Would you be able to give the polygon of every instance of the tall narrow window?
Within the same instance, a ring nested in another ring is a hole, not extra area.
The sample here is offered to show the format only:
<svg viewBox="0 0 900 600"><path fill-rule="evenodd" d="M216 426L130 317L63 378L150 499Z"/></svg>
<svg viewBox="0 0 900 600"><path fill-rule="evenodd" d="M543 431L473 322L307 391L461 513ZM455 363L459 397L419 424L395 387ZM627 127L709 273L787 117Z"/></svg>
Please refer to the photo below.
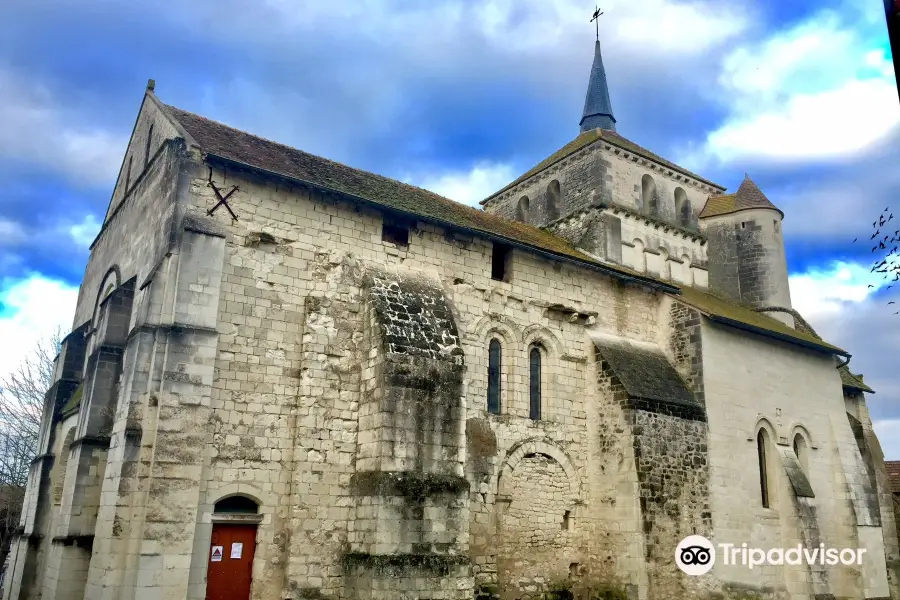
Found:
<svg viewBox="0 0 900 600"><path fill-rule="evenodd" d="M539 347L532 347L530 354L530 372L529 385L530 407L530 418L533 420L541 420L541 353Z"/></svg>
<svg viewBox="0 0 900 600"><path fill-rule="evenodd" d="M559 181L554 179L549 184L547 188L547 218L549 222L559 218L560 206L561 190Z"/></svg>
<svg viewBox="0 0 900 600"><path fill-rule="evenodd" d="M488 385L487 408L490 413L496 414L500 414L501 406L501 357L502 353L500 341L492 339L489 346Z"/></svg>
<svg viewBox="0 0 900 600"><path fill-rule="evenodd" d="M145 157L144 168L146 168L149 163L152 146L153 140L153 125L151 124L148 131L145 149Z"/></svg>
<svg viewBox="0 0 900 600"><path fill-rule="evenodd" d="M793 444L793 448L803 471L809 478L807 444L805 439L802 434L798 433L794 436Z"/></svg>
<svg viewBox="0 0 900 600"><path fill-rule="evenodd" d="M654 179L648 174L644 174L641 182L642 198L642 209L645 215L658 216L658 200L657 191Z"/></svg>
<svg viewBox="0 0 900 600"><path fill-rule="evenodd" d="M766 438L765 431L761 429L757 435L758 457L760 476L761 499L763 508L769 508L769 495L768 478L766 456Z"/></svg>
<svg viewBox="0 0 900 600"><path fill-rule="evenodd" d="M692 208L685 191L680 187L675 189L674 196L676 209L678 216L679 224L683 227L690 227L692 216Z"/></svg>
<svg viewBox="0 0 900 600"><path fill-rule="evenodd" d="M529 199L527 196L523 196L519 199L516 211L516 220L524 222L528 222L528 218L530 205Z"/></svg>

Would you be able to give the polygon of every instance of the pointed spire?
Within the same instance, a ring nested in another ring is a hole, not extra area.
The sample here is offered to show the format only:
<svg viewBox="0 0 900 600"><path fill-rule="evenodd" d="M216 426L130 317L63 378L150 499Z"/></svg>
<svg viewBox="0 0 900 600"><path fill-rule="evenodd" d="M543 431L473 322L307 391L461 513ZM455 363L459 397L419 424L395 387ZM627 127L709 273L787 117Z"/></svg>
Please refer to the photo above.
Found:
<svg viewBox="0 0 900 600"><path fill-rule="evenodd" d="M598 39L595 44L595 53L585 100L583 115L580 124L581 133L597 128L615 131L616 120L612 112L606 75L602 60L600 43Z"/></svg>

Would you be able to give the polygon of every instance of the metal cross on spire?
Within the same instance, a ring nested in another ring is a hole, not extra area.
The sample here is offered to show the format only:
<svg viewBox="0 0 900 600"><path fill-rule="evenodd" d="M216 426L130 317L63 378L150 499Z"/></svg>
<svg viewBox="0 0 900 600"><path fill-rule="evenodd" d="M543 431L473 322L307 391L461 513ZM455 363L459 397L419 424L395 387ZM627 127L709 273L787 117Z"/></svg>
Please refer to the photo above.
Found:
<svg viewBox="0 0 900 600"><path fill-rule="evenodd" d="M595 10L590 21L595 22L596 28L596 38L599 42L599 16L604 14L595 4Z"/></svg>

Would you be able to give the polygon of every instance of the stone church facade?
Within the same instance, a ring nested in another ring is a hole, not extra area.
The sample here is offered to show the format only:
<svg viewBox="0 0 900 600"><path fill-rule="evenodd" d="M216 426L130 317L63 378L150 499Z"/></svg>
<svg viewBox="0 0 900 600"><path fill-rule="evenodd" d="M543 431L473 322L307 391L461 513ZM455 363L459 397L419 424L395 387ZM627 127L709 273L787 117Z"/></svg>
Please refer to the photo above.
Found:
<svg viewBox="0 0 900 600"><path fill-rule="evenodd" d="M21 527L6 565L3 600L398 599L444 600L549 598L844 599L898 598L900 548L883 457L866 408L867 385L848 369L849 353L821 339L791 306L779 210L748 177L733 193L644 149L617 134L598 42L578 137L476 208L244 133L162 103L148 85L102 229L91 247L72 330L64 340L45 409L38 456L32 464ZM866 548L863 564L734 566L719 560L708 574L690 578L675 567L675 549L681 538L694 534L737 546Z"/></svg>

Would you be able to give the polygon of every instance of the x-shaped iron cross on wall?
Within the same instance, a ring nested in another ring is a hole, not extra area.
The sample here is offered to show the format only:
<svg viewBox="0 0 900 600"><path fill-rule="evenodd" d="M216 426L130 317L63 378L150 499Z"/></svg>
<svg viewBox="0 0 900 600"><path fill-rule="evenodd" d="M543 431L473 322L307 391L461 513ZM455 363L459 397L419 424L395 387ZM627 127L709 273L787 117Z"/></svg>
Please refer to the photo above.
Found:
<svg viewBox="0 0 900 600"><path fill-rule="evenodd" d="M208 211L208 215L212 215L219 206L223 205L228 211L235 222L238 218L229 205L227 200L239 189L237 185L223 197L222 192L210 179L208 182L208 186L212 188L219 201L215 206Z"/></svg>

